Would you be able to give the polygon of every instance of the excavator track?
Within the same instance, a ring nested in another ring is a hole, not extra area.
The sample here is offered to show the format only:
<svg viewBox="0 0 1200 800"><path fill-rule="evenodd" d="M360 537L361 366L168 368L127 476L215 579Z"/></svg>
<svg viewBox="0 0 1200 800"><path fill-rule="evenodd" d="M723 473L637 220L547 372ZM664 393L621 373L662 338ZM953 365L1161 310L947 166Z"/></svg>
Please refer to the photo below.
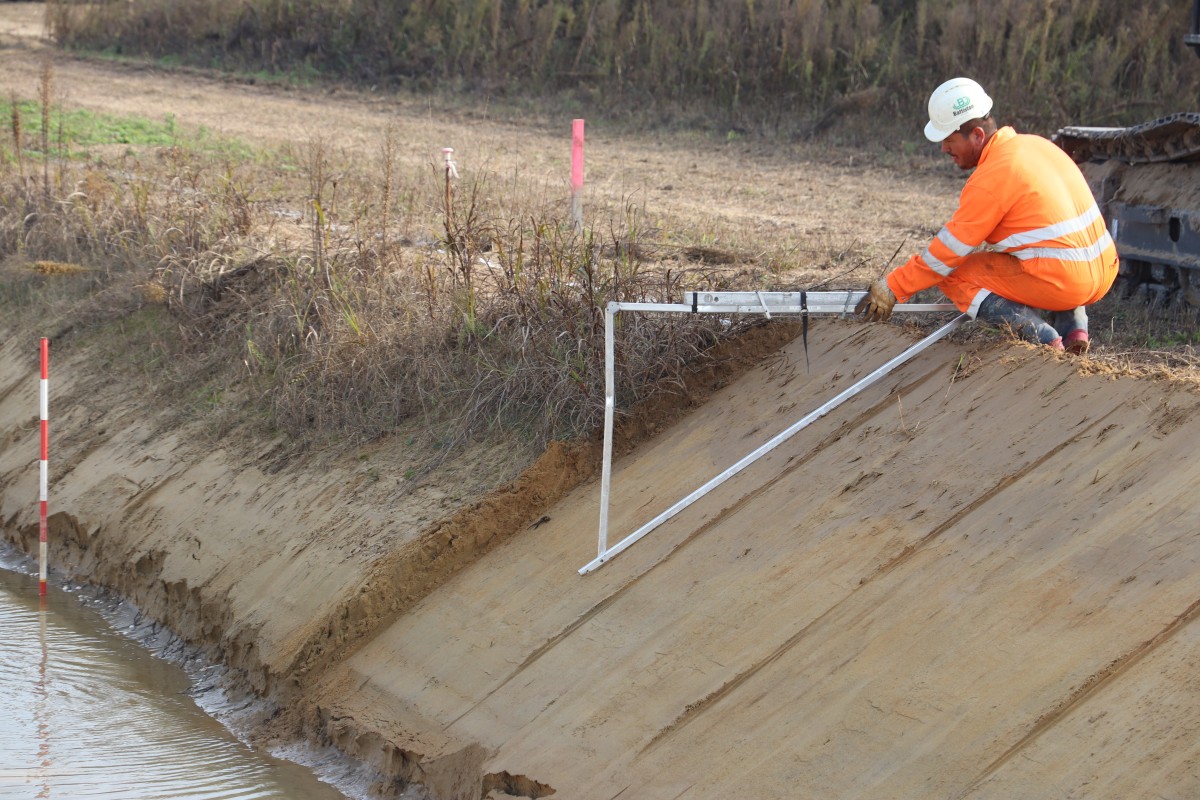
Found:
<svg viewBox="0 0 1200 800"><path fill-rule="evenodd" d="M1200 161L1200 112L1181 112L1130 127L1118 128L1084 127L1064 127L1054 137L1054 141L1078 163L1084 163L1094 160L1116 160L1132 164Z"/></svg>
<svg viewBox="0 0 1200 800"><path fill-rule="evenodd" d="M1078 163L1093 190L1116 244L1120 260L1119 289L1125 297L1136 297L1155 305L1182 304L1200 308L1200 112L1182 112L1126 128L1063 127L1052 139Z"/></svg>

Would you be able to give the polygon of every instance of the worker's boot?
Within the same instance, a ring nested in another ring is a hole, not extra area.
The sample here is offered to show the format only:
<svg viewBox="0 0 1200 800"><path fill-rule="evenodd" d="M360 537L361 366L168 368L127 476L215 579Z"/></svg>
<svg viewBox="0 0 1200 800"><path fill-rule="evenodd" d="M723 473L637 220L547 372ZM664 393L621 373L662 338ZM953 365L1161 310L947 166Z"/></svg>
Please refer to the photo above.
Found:
<svg viewBox="0 0 1200 800"><path fill-rule="evenodd" d="M1085 308L1081 306L1069 311L1053 312L1050 319L1052 325L1062 334L1064 345L1067 351L1075 355L1085 354L1089 350L1088 320Z"/></svg>
<svg viewBox="0 0 1200 800"><path fill-rule="evenodd" d="M1065 349L1070 353L1074 355L1082 355L1087 353L1090 348L1089 336L1087 331L1083 330L1076 330L1063 337Z"/></svg>
<svg viewBox="0 0 1200 800"><path fill-rule="evenodd" d="M998 325L1007 325L1018 336L1024 340L1049 346L1053 349L1061 350L1064 346L1063 340L1058 331L1041 317L1040 311L991 293L981 302L975 319Z"/></svg>

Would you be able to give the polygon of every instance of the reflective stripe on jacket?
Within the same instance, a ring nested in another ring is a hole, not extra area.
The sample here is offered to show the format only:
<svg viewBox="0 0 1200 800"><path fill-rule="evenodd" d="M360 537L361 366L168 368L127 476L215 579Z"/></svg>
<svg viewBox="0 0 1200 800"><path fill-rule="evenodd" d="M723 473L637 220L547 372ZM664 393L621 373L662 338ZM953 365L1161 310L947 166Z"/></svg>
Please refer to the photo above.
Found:
<svg viewBox="0 0 1200 800"><path fill-rule="evenodd" d="M991 249L1009 253L1022 261L1027 272L1061 269L1064 262L1116 264L1116 249L1084 177L1069 156L1055 144L1040 136L1019 134L1007 126L998 130L985 145L978 164L962 190L958 209L923 252L912 257L888 276L890 288L902 301L950 276L963 258L987 243Z"/></svg>

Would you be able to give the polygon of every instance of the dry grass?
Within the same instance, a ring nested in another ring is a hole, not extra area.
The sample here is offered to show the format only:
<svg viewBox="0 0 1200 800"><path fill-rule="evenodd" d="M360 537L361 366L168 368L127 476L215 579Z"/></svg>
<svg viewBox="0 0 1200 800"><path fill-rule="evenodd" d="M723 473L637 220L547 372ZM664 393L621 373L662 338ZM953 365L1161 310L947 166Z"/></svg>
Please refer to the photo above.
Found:
<svg viewBox="0 0 1200 800"><path fill-rule="evenodd" d="M899 131L915 129L929 88L953 74L968 73L984 82L1011 120L1028 130L1050 131L1067 122L1098 124L1142 121L1152 107L1190 108L1200 81L1181 39L1189 23L1187 7L1163 2L1131 6L1118 0L1004 0L921 0L884 4L844 0L802 4L781 0L739 4L714 0L629 4L582 2L503 4L488 0L428 0L395 4L366 0L252 0L243 4L216 0L189 3L186 15L173 0L131 0L127 3L53 4L50 27L54 37L67 46L141 54L231 70L355 81L364 85L400 84L422 90L448 85L491 94L559 94L570 100L652 117L807 135L837 129L837 135L879 135L879 119L895 120ZM854 124L870 119L871 131L858 131Z"/></svg>
<svg viewBox="0 0 1200 800"><path fill-rule="evenodd" d="M868 260L862 244L832 240L799 258L795 243L762 240L757 232L694 228L662 230L635 204L593 209L591 227L578 231L557 198L519 177L478 172L466 180L449 179L441 169L401 167L394 134L385 133L374 158L346 159L319 137L259 160L218 159L180 143L169 147L128 148L102 163L68 158L69 148L50 137L54 76L48 66L39 85L40 141L32 142L14 98L10 127L17 157L0 161L0 251L37 270L3 284L0 301L13 316L35 314L62 329L106 331L117 323L131 348L162 355L136 367L166 376L152 383L170 388L203 382L224 387L213 395L246 398L247 408L295 442L354 444L408 428L444 449L500 430L533 443L591 433L603 414L603 307L610 300L675 300L682 290L717 288L793 289L857 283ZM699 317L631 315L622 319L618 333L620 408L683 386L716 342L737 335L745 322ZM1106 352L1189 353L1196 342L1195 310L1140 316L1125 305L1092 315L1097 342Z"/></svg>
<svg viewBox="0 0 1200 800"><path fill-rule="evenodd" d="M118 322L128 349L167 354L154 367L171 375L150 382L165 387L220 382L220 395L247 397L271 427L302 443L359 443L416 424L423 435L443 449L502 430L536 445L593 431L603 411L603 306L611 300L659 300L678 295L681 286L710 286L714 275L685 268L648 269L638 244L637 214L629 209L580 232L537 186L482 173L466 181L397 167L394 140L385 136L375 161L345 163L320 139L253 163L219 163L185 146L142 148L102 165L65 158L54 147L25 152L26 161L39 161L45 180L31 184L17 159L0 164L0 244L23 264L34 264L31 280L9 282L1 299L14 315L37 315L44 328L107 331ZM714 342L739 330L716 320L643 317L620 327L622 406L679 384ZM298 222L280 214L297 199L305 197ZM443 235L432 240L422 232L441 229Z"/></svg>

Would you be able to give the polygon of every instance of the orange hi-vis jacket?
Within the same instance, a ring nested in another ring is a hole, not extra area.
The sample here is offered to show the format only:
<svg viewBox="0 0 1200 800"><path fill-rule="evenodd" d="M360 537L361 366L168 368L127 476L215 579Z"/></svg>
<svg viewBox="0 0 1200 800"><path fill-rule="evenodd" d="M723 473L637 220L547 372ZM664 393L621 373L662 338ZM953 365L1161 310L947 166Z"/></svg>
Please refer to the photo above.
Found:
<svg viewBox="0 0 1200 800"><path fill-rule="evenodd" d="M973 172L963 188L958 209L923 252L914 256L887 276L889 287L902 302L922 290L937 285L958 308L974 317L980 302L992 292L1030 307L1051 311L1065 311L1096 302L1108 291L1116 277L1119 256L1087 182L1071 158L1056 145L1043 137L1016 133L1011 127L1003 127L990 137Z"/></svg>

